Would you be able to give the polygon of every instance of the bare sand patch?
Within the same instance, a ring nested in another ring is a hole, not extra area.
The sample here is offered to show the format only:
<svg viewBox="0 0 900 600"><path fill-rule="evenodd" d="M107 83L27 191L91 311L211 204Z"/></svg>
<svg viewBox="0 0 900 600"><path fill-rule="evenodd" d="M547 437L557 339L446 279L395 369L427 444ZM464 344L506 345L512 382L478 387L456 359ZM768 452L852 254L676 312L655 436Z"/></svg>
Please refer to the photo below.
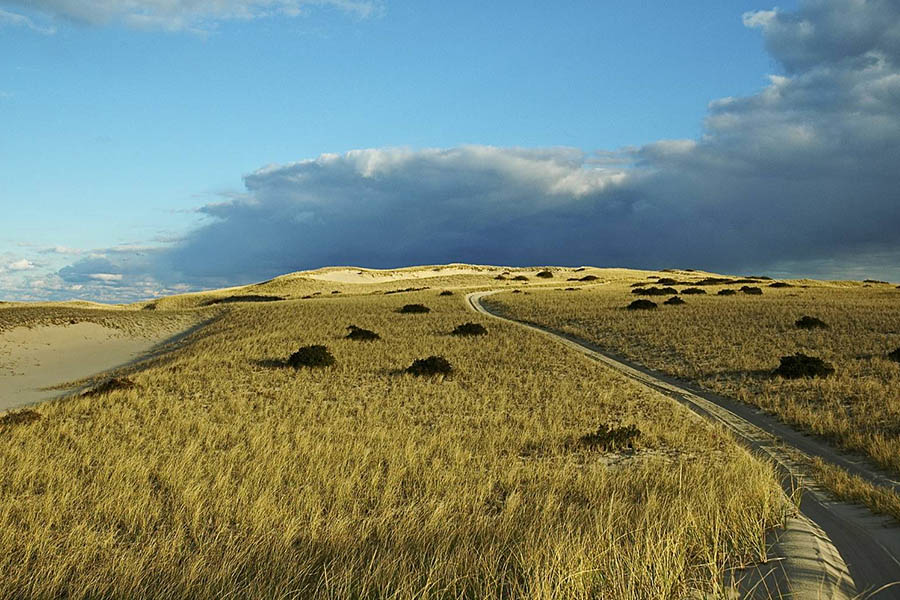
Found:
<svg viewBox="0 0 900 600"><path fill-rule="evenodd" d="M0 334L0 411L51 399L64 393L58 389L46 389L120 366L139 358L175 332L160 331L144 336L129 335L121 330L105 327L95 323L83 322L69 325L44 325L32 328L18 327Z"/></svg>

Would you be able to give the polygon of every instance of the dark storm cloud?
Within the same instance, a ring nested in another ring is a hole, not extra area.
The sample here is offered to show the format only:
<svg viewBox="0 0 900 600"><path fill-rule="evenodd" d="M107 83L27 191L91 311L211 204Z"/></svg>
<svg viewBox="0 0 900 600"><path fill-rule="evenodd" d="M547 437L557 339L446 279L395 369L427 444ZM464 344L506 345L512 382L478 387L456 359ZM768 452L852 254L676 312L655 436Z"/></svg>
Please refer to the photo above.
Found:
<svg viewBox="0 0 900 600"><path fill-rule="evenodd" d="M768 49L784 70L761 91L749 97L720 99L710 104L704 134L699 140L668 140L625 151L587 154L571 149L529 150L473 146L436 150L371 149L264 168L245 177L246 192L202 209L208 221L180 242L142 262L144 270L165 283L184 282L198 285L256 280L293 270L337 263L374 267L457 261L508 264L587 264L644 267L680 266L732 271L784 268L793 273L816 272L831 264L833 273L855 273L871 259L872 275L897 278L900 255L900 53L900 3L885 1L835 0L805 2L796 13L761 12L744 15L746 25L760 29Z"/></svg>

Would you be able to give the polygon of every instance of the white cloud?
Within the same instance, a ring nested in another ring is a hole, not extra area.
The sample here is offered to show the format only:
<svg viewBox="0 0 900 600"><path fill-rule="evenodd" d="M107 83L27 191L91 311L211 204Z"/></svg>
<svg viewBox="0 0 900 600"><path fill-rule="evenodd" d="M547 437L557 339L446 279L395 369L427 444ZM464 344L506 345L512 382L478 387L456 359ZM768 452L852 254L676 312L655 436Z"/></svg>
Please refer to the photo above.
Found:
<svg viewBox="0 0 900 600"><path fill-rule="evenodd" d="M9 263L7 266L8 270L13 271L24 271L29 270L35 268L35 265L30 261L26 259L22 259Z"/></svg>
<svg viewBox="0 0 900 600"><path fill-rule="evenodd" d="M202 30L214 26L218 22L230 20L248 20L277 16L296 17L316 7L332 7L360 18L365 18L378 14L381 9L380 0L13 0L13 4L18 4L30 10L35 10L54 17L95 25L118 23L138 29L179 30ZM5 13L18 24L23 24L40 31L29 18L22 15L0 12L0 20Z"/></svg>
<svg viewBox="0 0 900 600"><path fill-rule="evenodd" d="M122 281L124 275L116 273L92 273L87 275L88 278L93 280L105 282L117 282Z"/></svg>

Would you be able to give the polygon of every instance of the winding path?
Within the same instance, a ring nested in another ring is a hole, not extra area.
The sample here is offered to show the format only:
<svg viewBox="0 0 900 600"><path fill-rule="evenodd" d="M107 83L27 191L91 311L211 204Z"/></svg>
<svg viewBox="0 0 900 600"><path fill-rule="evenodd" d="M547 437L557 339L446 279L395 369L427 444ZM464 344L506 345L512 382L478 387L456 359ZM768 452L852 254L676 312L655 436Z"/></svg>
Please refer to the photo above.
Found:
<svg viewBox="0 0 900 600"><path fill-rule="evenodd" d="M491 311L481 302L485 297L505 290L470 292L465 298L474 311L521 326L550 337L566 346L680 402L702 417L722 425L754 452L774 462L783 476L783 486L788 494L799 485L804 489L799 514L788 522L784 530L773 533L771 540L774 559L756 567L756 572L747 574L747 581L755 581L751 596L817 600L853 598L861 593L876 600L900 600L900 528L891 519L876 515L864 507L834 500L817 485L805 466L811 457L819 457L877 485L900 491L900 481L870 465L864 458L843 453L820 441L804 434L748 405L713 394L621 358L577 337L542 326L513 319Z"/></svg>

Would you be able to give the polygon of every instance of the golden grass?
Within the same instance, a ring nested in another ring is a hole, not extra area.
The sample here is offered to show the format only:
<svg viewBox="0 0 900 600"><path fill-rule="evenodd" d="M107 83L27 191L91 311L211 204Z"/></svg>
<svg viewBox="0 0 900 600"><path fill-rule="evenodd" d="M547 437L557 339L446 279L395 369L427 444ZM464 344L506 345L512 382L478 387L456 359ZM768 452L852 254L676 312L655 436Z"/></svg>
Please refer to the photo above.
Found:
<svg viewBox="0 0 900 600"><path fill-rule="evenodd" d="M0 428L0 597L133 598L643 598L668 599L686 596L692 590L721 591L724 566L760 558L764 531L779 521L785 508L772 468L753 459L720 430L707 427L674 402L522 329L475 315L464 309L462 296L438 297L435 285L431 291L391 296L369 295L228 306L222 318L192 335L188 344L130 377L137 387L92 398L73 398L36 407L43 417L31 423ZM634 452L613 455L575 446L572 441L603 424L636 424L643 433ZM332 368L296 371L276 366L298 346L326 343L338 361ZM448 378L419 378L397 373L419 357L444 354L456 369ZM484 323L489 335L473 339L447 335L465 320ZM357 343L343 338L349 323L379 332L382 341ZM410 301L430 305L429 315L398 315L393 310ZM140 318L167 313L159 309L132 312Z"/></svg>
<svg viewBox="0 0 900 600"><path fill-rule="evenodd" d="M739 295L726 297L714 295L722 286L707 287L708 295L686 296L687 305L634 313L620 309L635 298L627 285L640 279L632 278L578 291L534 290L528 294L503 294L486 299L513 317L534 321L580 336L650 367L697 382L708 389L756 405L801 428L830 439L848 449L865 453L881 466L900 474L900 366L884 356L900 345L900 292L892 286L804 281L792 288L775 289L763 286L764 296ZM782 356L798 352L821 357L836 368L835 375L826 379L787 380L770 376ZM831 327L826 330L799 330L793 323L803 315L818 317ZM658 273L681 279L693 277L683 272L676 275Z"/></svg>

